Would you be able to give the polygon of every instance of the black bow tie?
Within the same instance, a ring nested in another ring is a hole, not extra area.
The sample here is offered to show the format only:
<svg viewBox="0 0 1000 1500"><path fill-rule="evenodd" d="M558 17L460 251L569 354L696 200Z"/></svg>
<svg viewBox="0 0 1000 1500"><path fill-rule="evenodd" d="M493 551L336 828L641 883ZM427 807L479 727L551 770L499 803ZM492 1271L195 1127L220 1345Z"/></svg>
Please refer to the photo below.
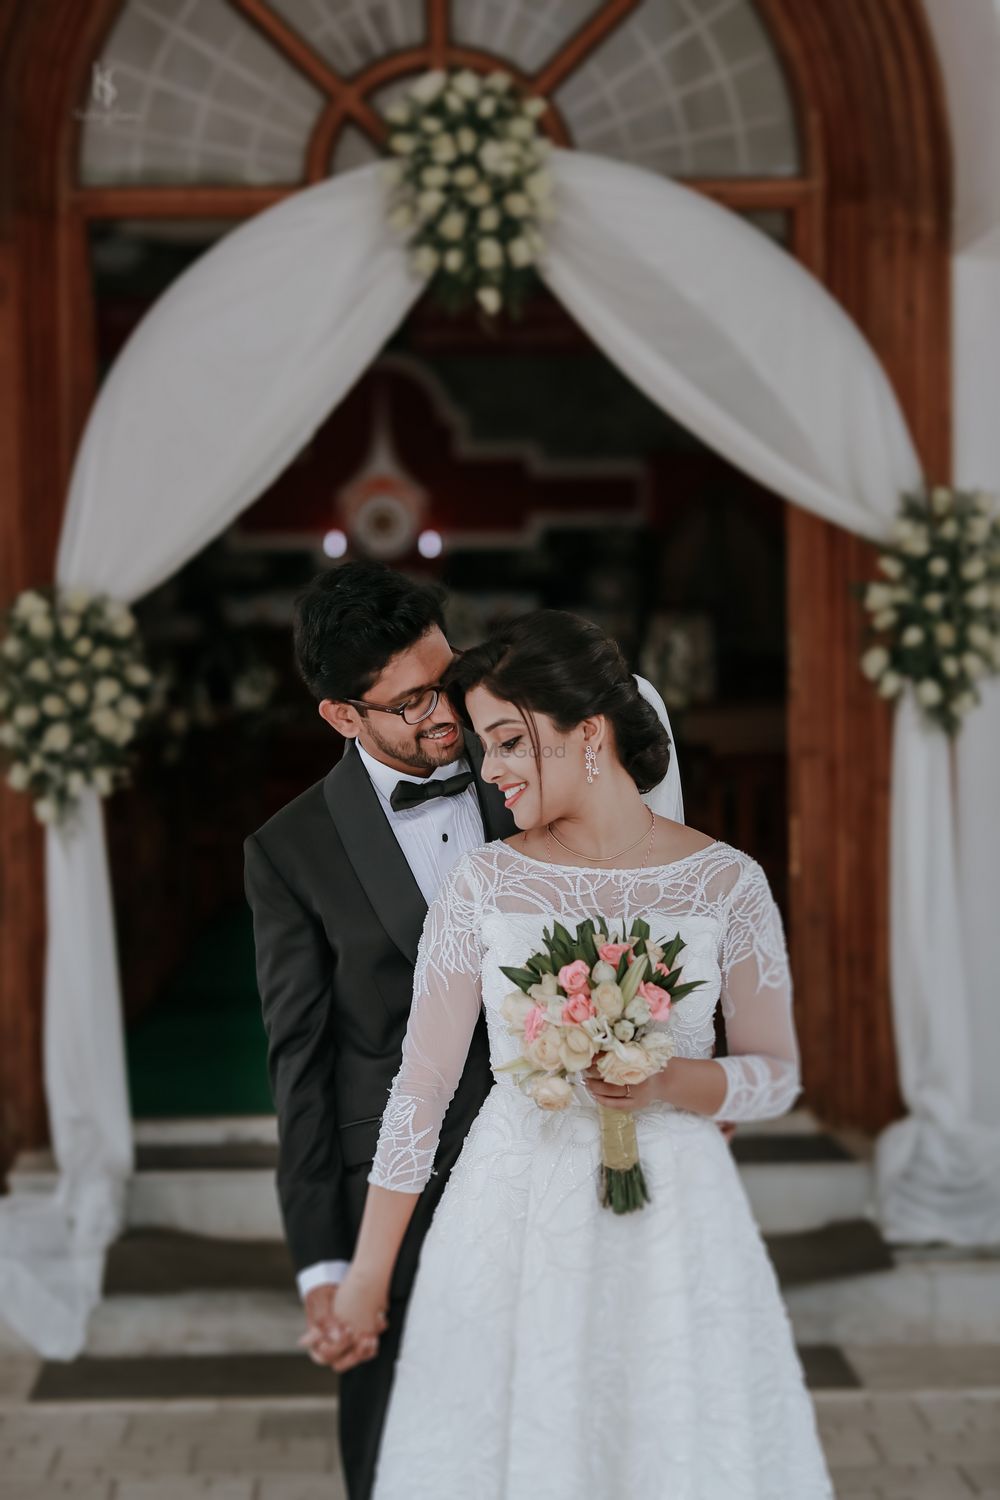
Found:
<svg viewBox="0 0 1000 1500"><path fill-rule="evenodd" d="M474 772L466 771L454 775L448 778L429 779L418 782L404 780L397 782L390 796L390 805L394 811L406 810L437 797L449 797L457 795L466 789L473 780Z"/></svg>

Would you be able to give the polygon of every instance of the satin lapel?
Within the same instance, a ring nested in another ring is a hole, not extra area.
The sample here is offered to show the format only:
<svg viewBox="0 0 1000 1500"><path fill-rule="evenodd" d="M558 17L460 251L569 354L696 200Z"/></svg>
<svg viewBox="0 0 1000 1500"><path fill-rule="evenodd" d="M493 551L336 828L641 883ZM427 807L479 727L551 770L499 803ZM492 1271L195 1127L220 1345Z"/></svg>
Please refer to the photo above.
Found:
<svg viewBox="0 0 1000 1500"><path fill-rule="evenodd" d="M382 926L410 962L415 965L419 938L427 912L426 902L397 841L359 754L350 744L338 763L326 776L324 788L327 805L354 870Z"/></svg>
<svg viewBox="0 0 1000 1500"><path fill-rule="evenodd" d="M512 814L506 806L502 795L495 785L485 783L480 776L484 756L482 747L477 735L468 730L463 730L466 752L471 766L475 773L475 786L484 828L486 842L514 834L518 828Z"/></svg>

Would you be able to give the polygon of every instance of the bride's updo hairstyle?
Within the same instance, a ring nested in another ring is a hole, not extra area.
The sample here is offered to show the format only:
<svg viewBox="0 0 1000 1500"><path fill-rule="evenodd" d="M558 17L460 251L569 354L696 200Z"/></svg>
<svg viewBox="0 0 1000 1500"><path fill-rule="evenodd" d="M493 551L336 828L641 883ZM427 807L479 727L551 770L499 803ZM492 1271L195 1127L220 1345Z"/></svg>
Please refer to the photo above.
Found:
<svg viewBox="0 0 1000 1500"><path fill-rule="evenodd" d="M572 613L555 609L540 609L499 624L486 641L456 656L440 681L461 721L470 729L474 728L465 704L466 693L481 685L498 698L516 706L525 718L541 777L540 745L534 712L548 715L560 733L567 733L590 715L602 714L611 726L617 757L641 793L651 790L666 776L671 754L671 739L653 707L641 694L618 645L594 623Z"/></svg>

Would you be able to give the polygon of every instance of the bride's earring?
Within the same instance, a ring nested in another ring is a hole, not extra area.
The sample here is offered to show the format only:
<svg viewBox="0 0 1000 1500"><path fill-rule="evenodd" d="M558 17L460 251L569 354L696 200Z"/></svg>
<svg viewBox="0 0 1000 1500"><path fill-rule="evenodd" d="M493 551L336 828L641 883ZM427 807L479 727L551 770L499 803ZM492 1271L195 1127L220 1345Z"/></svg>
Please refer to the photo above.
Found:
<svg viewBox="0 0 1000 1500"><path fill-rule="evenodd" d="M591 744L589 742L585 748L585 763L587 774L587 781L589 785L593 782L594 776L599 775L599 768L596 754Z"/></svg>

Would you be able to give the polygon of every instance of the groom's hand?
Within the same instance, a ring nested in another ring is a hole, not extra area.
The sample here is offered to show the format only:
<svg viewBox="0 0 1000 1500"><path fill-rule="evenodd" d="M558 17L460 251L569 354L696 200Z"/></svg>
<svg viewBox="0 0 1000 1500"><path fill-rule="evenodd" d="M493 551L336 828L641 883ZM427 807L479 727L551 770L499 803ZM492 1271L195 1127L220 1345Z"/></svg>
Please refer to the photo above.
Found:
<svg viewBox="0 0 1000 1500"><path fill-rule="evenodd" d="M329 1283L312 1288L304 1299L307 1327L306 1333L297 1341L305 1347L312 1362L333 1367L354 1347L354 1334L337 1316L336 1307L337 1284Z"/></svg>

